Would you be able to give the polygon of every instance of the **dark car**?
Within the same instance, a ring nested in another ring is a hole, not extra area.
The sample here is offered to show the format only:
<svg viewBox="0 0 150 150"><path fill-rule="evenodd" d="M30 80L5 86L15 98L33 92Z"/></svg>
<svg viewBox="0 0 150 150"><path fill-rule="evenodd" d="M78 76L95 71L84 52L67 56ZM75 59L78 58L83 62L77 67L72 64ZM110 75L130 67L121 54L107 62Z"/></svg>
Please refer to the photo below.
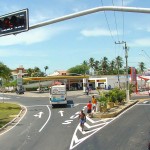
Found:
<svg viewBox="0 0 150 150"><path fill-rule="evenodd" d="M19 94L24 94L24 89L22 88L18 89L20 90L16 90L16 93Z"/></svg>

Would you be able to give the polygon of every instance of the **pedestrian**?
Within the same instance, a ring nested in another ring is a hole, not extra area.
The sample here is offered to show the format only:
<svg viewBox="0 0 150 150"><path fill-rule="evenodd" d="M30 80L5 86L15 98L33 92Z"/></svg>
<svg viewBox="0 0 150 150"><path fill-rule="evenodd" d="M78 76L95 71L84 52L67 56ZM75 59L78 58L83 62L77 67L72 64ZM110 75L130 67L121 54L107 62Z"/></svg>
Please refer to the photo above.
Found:
<svg viewBox="0 0 150 150"><path fill-rule="evenodd" d="M92 99L93 111L96 112L96 107L97 101L95 97L94 96L93 94Z"/></svg>
<svg viewBox="0 0 150 150"><path fill-rule="evenodd" d="M86 94L89 95L89 87L87 87L86 90Z"/></svg>
<svg viewBox="0 0 150 150"><path fill-rule="evenodd" d="M81 112L79 115L80 122L80 126L82 129L83 132L84 130L84 124L86 121L86 116L83 111L82 109Z"/></svg>
<svg viewBox="0 0 150 150"><path fill-rule="evenodd" d="M150 88L148 92L149 94L150 97Z"/></svg>
<svg viewBox="0 0 150 150"><path fill-rule="evenodd" d="M91 110L92 112L92 105L90 100L89 103L87 105L87 113L89 117L92 117Z"/></svg>

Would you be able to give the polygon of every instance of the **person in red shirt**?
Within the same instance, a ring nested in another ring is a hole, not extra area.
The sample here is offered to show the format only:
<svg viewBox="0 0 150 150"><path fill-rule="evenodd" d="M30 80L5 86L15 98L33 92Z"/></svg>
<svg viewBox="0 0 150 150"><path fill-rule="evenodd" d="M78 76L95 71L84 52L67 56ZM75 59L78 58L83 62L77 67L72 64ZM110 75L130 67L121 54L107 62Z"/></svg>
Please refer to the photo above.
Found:
<svg viewBox="0 0 150 150"><path fill-rule="evenodd" d="M89 117L91 117L92 105L90 100L89 103L87 105L87 113Z"/></svg>

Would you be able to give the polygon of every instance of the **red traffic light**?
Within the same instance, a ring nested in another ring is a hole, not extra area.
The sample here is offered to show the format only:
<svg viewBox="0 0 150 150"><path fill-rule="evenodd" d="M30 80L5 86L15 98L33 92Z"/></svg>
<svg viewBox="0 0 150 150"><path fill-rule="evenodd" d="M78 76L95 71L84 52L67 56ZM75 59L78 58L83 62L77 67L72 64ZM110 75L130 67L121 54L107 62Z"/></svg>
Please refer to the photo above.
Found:
<svg viewBox="0 0 150 150"><path fill-rule="evenodd" d="M29 21L28 14L28 9L24 9L26 10L23 10L16 12L3 16L0 17L0 36L2 36L10 34L16 34L20 32L27 31L29 27L29 23L28 19Z"/></svg>

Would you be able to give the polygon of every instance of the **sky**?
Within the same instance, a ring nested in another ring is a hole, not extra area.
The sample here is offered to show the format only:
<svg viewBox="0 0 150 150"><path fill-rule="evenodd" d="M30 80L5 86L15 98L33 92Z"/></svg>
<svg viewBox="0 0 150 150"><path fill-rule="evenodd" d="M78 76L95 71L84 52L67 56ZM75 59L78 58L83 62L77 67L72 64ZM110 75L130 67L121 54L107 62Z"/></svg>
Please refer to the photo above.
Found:
<svg viewBox="0 0 150 150"><path fill-rule="evenodd" d="M125 65L125 55L124 44L115 44L115 42L121 41L125 41L129 49L128 52L128 65L134 67L138 67L139 62L144 62L147 68L150 68L150 31L150 15L142 13L121 12L107 11L103 11L60 22L34 29L15 35L9 35L0 37L0 60L11 69L15 69L22 65L25 69L39 67L43 72L46 65L50 68L47 71L48 74L52 73L57 70L66 70L77 65L82 64L84 60L88 61L91 57L99 61L104 57L107 57L110 62L118 56L122 56ZM130 0L27 0L23 1L13 0L7 0L3 1L0 1L0 16L13 12L27 8L29 9L29 27L45 21L50 20L67 15L97 7L108 6L116 6L133 7L150 8L150 1Z"/></svg>

